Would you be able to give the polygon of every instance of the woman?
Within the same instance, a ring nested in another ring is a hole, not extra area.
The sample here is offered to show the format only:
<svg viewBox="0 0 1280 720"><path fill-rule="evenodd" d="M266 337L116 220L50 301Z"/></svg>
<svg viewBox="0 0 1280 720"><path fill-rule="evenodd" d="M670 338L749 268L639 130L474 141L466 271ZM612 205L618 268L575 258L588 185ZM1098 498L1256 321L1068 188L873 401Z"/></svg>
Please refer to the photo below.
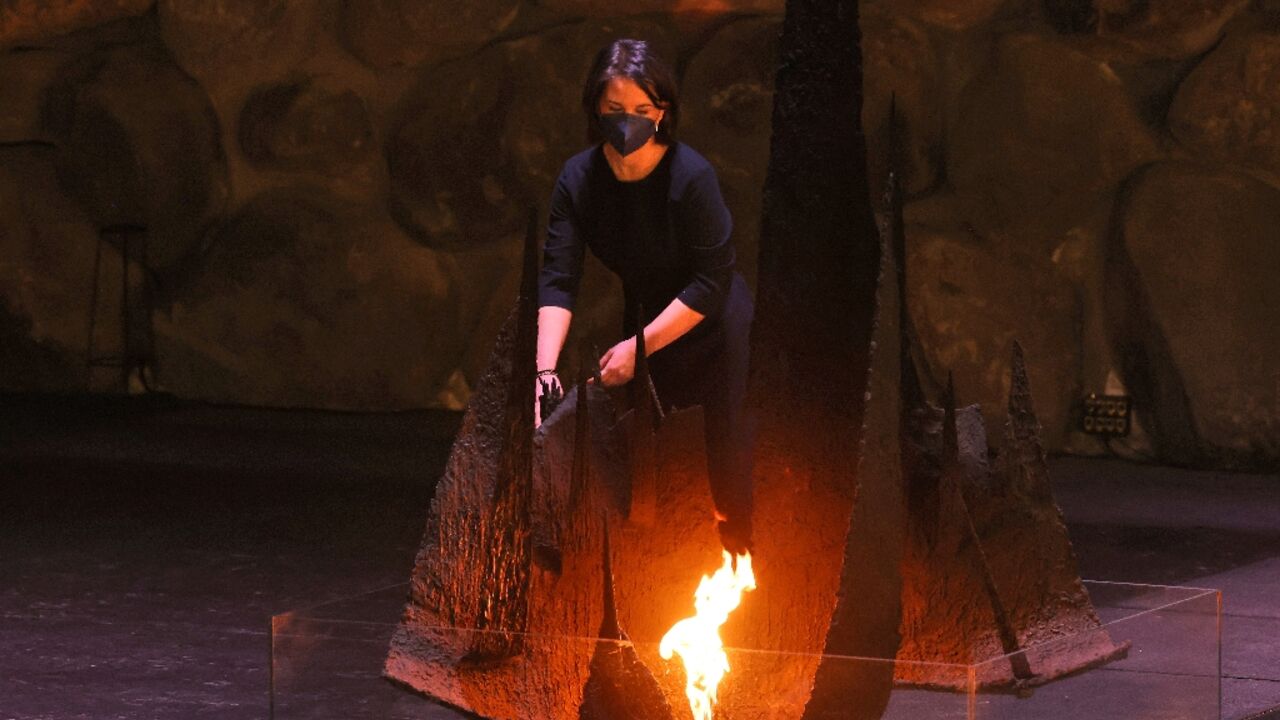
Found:
<svg viewBox="0 0 1280 720"><path fill-rule="evenodd" d="M567 160L553 190L539 293L537 360L540 380L561 389L554 370L568 332L587 247L624 282L624 339L600 357L600 378L606 387L629 383L635 369L637 306L643 311L645 347L658 397L667 406L704 406L708 469L722 545L736 555L747 552L751 538L751 448L744 407L749 332L754 306L745 281L735 269L731 216L723 203L715 170L701 155L674 139L679 107L672 73L642 40L621 39L599 51L583 89L583 105L593 146Z"/></svg>

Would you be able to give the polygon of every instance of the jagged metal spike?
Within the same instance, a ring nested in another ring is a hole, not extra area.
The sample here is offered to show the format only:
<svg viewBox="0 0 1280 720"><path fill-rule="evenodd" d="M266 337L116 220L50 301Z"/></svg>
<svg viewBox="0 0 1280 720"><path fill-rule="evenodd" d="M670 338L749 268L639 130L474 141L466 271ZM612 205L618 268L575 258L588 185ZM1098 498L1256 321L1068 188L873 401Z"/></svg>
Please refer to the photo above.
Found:
<svg viewBox="0 0 1280 720"><path fill-rule="evenodd" d="M910 344L910 336L905 327L899 324L899 399L901 411L899 425L903 480L910 526L918 530L926 548L933 548L938 538L941 525L942 477L938 464L939 458L928 450L930 427L937 409L926 398L920 384Z"/></svg>
<svg viewBox="0 0 1280 720"><path fill-rule="evenodd" d="M883 578L901 574L902 558L900 549L883 533L879 542L862 541L878 521L896 541L904 527L905 511L903 507L901 417L898 343L897 276L887 232L880 235L880 266L877 281L874 324L861 433L861 449L851 476L858 479L857 500L847 521L840 583L826 638L825 654L889 657L898 649L900 639L896 632L877 637L868 633L868 628L898 626L901 620L901 582L887 583L867 594L866 577L873 574ZM857 689L891 680L892 669L842 666L839 662L821 662L803 716L804 720L868 719L881 717L881 709L875 702L855 701ZM859 705L857 712L850 713L850 702Z"/></svg>
<svg viewBox="0 0 1280 720"><path fill-rule="evenodd" d="M498 478L499 486L495 498L501 496L504 486L516 478L532 480L532 433L536 393L537 291L539 228L537 207L531 207L526 238L523 250L522 274L517 305L517 324L507 391L504 424L506 435L504 439L503 462L509 463L510 472L502 472Z"/></svg>
<svg viewBox="0 0 1280 720"><path fill-rule="evenodd" d="M1008 401L1004 453L1001 464L1004 471L997 474L998 480L1003 483L1006 490L1016 485L1016 490L1040 502L1053 504L1052 492L1048 480L1047 458L1040 437L1040 424L1034 410L1029 380L1022 346L1015 339L1012 349L1009 396Z"/></svg>
<svg viewBox="0 0 1280 720"><path fill-rule="evenodd" d="M885 193L889 212L888 241L897 279L898 389L900 406L899 425L903 476L910 522L920 531L926 546L932 548L937 539L939 526L940 499L937 473L924 467L926 425L933 412L923 390L915 357L913 326L908 303L908 279L903 189L901 179L900 122L896 110L896 92L891 98L889 114L889 170Z"/></svg>
<svg viewBox="0 0 1280 720"><path fill-rule="evenodd" d="M627 635L620 627L615 601L608 520L606 515L603 520L603 616L595 649L590 665L590 674L583 690L583 698L578 714L579 720L672 720L674 715L657 681L639 658Z"/></svg>
<svg viewBox="0 0 1280 720"><path fill-rule="evenodd" d="M540 218L538 208L530 205L529 211L526 238L523 250L523 259L520 298L525 299L536 300L538 284L538 263ZM536 304L533 313L536 317Z"/></svg>
<svg viewBox="0 0 1280 720"><path fill-rule="evenodd" d="M603 527L603 556L602 560L603 588L603 616L599 633L599 637L612 640L623 640L623 634L619 625L614 590L614 584L608 518L606 514L602 517Z"/></svg>
<svg viewBox="0 0 1280 720"><path fill-rule="evenodd" d="M539 214L536 207L530 207L526 237L523 249L521 284L519 299L520 324L517 335L516 364L512 369L513 380L521 382L522 393L529 396L527 402L522 401L521 407L526 409L532 427L532 403L536 373L536 355L538 300L538 279L539 229Z"/></svg>
<svg viewBox="0 0 1280 720"><path fill-rule="evenodd" d="M1014 340L1012 345L1011 374L1010 390L1008 402L1008 411L1011 416L1026 416L1035 417L1030 389L1023 348L1018 341Z"/></svg>
<svg viewBox="0 0 1280 720"><path fill-rule="evenodd" d="M647 420L655 433L660 428L664 417L662 409L650 374L644 335L644 314L642 304L636 303L636 352L632 386L632 401L639 418Z"/></svg>
<svg viewBox="0 0 1280 720"><path fill-rule="evenodd" d="M516 311L516 328L510 352L510 364L503 415L501 445L492 503L492 523L500 531L492 536L479 603L482 609L476 621L476 629L500 631L476 634L467 662L481 664L518 654L522 645L522 632L527 628L529 580L532 558L530 543L533 472L533 433L536 373L537 289L539 230L537 208L531 208L524 250L521 282Z"/></svg>
<svg viewBox="0 0 1280 720"><path fill-rule="evenodd" d="M591 364L591 355L585 349L582 354L584 359L576 389L574 440L574 451L571 471L569 507L571 513L579 512L586 497L590 467L590 404L588 392Z"/></svg>
<svg viewBox="0 0 1280 720"><path fill-rule="evenodd" d="M504 434L500 467L494 499L496 504L507 494L511 483L516 482L532 485L532 436L534 413L536 373L538 248L539 240L538 213L536 207L530 209L529 222L523 252L522 275L517 303L515 336L511 352L510 374L508 378L503 422Z"/></svg>
<svg viewBox="0 0 1280 720"><path fill-rule="evenodd" d="M906 238L903 205L903 193L896 166L892 167L889 174L888 188L890 212L890 236L898 283L898 315L901 401L904 409L920 407L926 402L915 360L912 339L914 333L908 305L907 267L905 246ZM903 412L903 422L907 421L908 413Z"/></svg>
<svg viewBox="0 0 1280 720"><path fill-rule="evenodd" d="M901 180L902 168L902 155L899 128L901 124L897 113L895 92L891 97L889 113L889 169L886 185L886 192L890 218L890 242L897 276L899 347L901 368L900 375L901 401L905 410L923 405L925 399L913 353L912 337L914 333L908 305L908 287L904 209L904 193ZM908 413L904 412L902 418L904 423L908 421Z"/></svg>
<svg viewBox="0 0 1280 720"><path fill-rule="evenodd" d="M588 360L587 367L591 376L598 385L603 385L599 364L599 360L602 356L598 346L593 343L592 348L592 355Z"/></svg>
<svg viewBox="0 0 1280 720"><path fill-rule="evenodd" d="M906 301L907 285L906 287L905 228L903 216L903 192L901 178L902 169L900 143L898 128L899 124L896 109L896 94L891 99L889 114L889 166L886 184L886 193L891 219L891 248L899 283L898 287L899 303L899 319L903 321L907 320Z"/></svg>
<svg viewBox="0 0 1280 720"><path fill-rule="evenodd" d="M963 470L960 465L956 416L956 404L953 373L949 371L943 398L944 408L943 437L943 483L954 488L970 539L976 563L992 610L997 632L1004 652L1008 655L1015 678L1024 681L1034 677L1025 654L1021 650L1016 634L1000 596L998 586L975 525L964 485Z"/></svg>
<svg viewBox="0 0 1280 720"><path fill-rule="evenodd" d="M899 302L898 306L900 339L899 350L901 357L901 396L904 408L918 407L926 401L915 354L917 350L916 334L909 310L905 220L904 216L905 192L902 181L904 170L903 128L904 122L896 108L896 92L891 97L888 124L888 170L885 187L885 202L888 207L890 241L897 273Z"/></svg>
<svg viewBox="0 0 1280 720"><path fill-rule="evenodd" d="M902 159L904 154L903 139L901 130L903 121L896 104L896 91L892 91L888 113L888 140L887 144L889 165L890 171L899 171L899 179L902 165Z"/></svg>
<svg viewBox="0 0 1280 720"><path fill-rule="evenodd" d="M646 399L643 395L641 388L650 379L648 366L646 342L644 331L645 327L643 308L641 304L637 303L635 315L635 363L633 375L633 396L634 406L638 410Z"/></svg>
<svg viewBox="0 0 1280 720"><path fill-rule="evenodd" d="M627 519L643 526L651 525L655 520L656 497L658 457L657 435L664 419L649 370L645 341L643 336L644 316L642 305L636 303L636 355L633 376L629 389L632 407L628 432L631 475L627 503Z"/></svg>

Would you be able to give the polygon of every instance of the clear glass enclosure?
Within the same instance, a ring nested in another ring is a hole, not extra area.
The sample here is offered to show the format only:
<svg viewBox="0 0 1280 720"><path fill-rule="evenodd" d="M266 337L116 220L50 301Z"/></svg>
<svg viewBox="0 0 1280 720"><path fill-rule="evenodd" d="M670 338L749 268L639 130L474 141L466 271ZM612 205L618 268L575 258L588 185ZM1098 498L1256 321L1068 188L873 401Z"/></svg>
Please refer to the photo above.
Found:
<svg viewBox="0 0 1280 720"><path fill-rule="evenodd" d="M1035 719L1215 720L1220 716L1220 592L1205 589L1087 581L1086 586L1104 625L1097 632L1107 632L1113 642L1130 644L1124 657L1020 692L980 690L980 678L1012 660L1006 655L973 665L932 665L932 676L954 677L955 693L895 685L883 717L892 720L943 718L992 720ZM274 616L271 621L271 717L276 720L452 720L474 716L428 699L383 677L383 666L409 591L406 583ZM788 691L767 674L780 654L760 650L728 649L732 670L721 686L721 697L748 691L764 697L783 697ZM892 659L815 656L802 659L823 666L837 678L894 675L902 663ZM600 644L595 638L541 636L529 639L557 654L589 660ZM1067 636L1023 651L1033 660L1090 640L1079 636ZM434 628L431 633L442 643L466 648L478 631L459 628ZM644 644L627 644L642 657L658 649ZM680 707L677 716L688 717L687 707ZM674 661L670 672L684 673ZM794 652L785 660L797 662Z"/></svg>

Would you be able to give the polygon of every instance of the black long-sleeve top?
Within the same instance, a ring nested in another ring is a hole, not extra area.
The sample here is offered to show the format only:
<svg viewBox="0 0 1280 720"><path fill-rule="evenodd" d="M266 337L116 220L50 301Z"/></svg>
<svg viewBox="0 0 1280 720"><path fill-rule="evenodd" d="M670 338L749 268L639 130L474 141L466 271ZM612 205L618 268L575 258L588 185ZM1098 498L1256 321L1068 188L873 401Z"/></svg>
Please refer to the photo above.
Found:
<svg viewBox="0 0 1280 720"><path fill-rule="evenodd" d="M673 141L654 170L640 181L618 181L604 156L602 145L596 145L566 160L551 197L548 231L539 283L539 304L573 309L582 274L584 249L589 247L602 263L622 279L626 296L625 329L634 333L635 303L642 303L646 324L659 314L675 297L707 318L690 332L710 330L725 304L736 258L731 238L732 220L722 198L716 173L708 161L687 145Z"/></svg>

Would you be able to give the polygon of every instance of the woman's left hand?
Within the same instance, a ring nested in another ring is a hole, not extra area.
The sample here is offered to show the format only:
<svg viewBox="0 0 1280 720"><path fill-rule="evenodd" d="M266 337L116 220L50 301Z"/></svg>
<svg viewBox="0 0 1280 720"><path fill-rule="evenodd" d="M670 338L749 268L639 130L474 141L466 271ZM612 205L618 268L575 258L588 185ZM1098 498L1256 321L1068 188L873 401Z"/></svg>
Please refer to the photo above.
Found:
<svg viewBox="0 0 1280 720"><path fill-rule="evenodd" d="M620 342L606 351L600 359L600 374L602 383L606 386L616 386L624 384L630 381L634 375L636 346L635 337Z"/></svg>

